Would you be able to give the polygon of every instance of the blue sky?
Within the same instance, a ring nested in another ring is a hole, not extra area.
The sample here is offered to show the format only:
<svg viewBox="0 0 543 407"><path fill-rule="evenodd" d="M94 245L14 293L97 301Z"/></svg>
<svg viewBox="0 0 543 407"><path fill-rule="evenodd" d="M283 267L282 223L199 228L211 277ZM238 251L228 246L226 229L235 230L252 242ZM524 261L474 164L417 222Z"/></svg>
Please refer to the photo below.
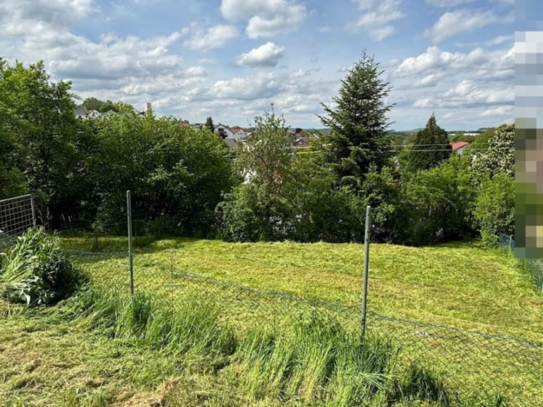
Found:
<svg viewBox="0 0 543 407"><path fill-rule="evenodd" d="M394 130L421 128L434 111L441 126L450 129L475 129L509 122L514 116L515 55L514 51L515 9L514 0L177 0L0 0L0 55L9 61L20 60L27 62L44 61L53 79L73 80L73 89L79 96L126 101L141 109L145 102L151 102L158 115L172 115L194 122L203 122L208 115L216 121L232 125L246 125L273 104L292 127L321 127L317 114L322 114L321 102L332 105L342 79L364 49L383 65L385 79L394 87L387 102L396 104L390 114Z"/></svg>

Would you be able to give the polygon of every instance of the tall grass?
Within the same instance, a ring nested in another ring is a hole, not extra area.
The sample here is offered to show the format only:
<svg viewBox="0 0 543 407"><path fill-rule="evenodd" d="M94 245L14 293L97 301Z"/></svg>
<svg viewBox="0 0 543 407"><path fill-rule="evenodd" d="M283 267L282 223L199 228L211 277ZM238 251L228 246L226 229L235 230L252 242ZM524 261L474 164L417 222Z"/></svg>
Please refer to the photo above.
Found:
<svg viewBox="0 0 543 407"><path fill-rule="evenodd" d="M30 231L18 238L13 248L8 251L2 263L2 267L0 271L0 280L4 286L3 294L11 303L25 303L29 305L51 305L72 295L87 281L87 277L80 271L72 265L63 252L58 240L48 235L41 229Z"/></svg>
<svg viewBox="0 0 543 407"><path fill-rule="evenodd" d="M237 338L232 327L221 318L221 311L211 299L203 301L182 297L176 301L175 307L164 299L157 299L143 292L130 297L121 297L115 292L99 291L89 288L57 307L64 316L93 329L106 328L110 336L126 340L134 340L136 344L176 357L189 354L201 357L211 364L221 361L221 366L229 370L242 390L254 401L264 403L271 398L287 404L325 406L363 406L380 407L407 406L464 407L477 405L462 402L433 372L416 363L406 370L398 364L399 349L387 341L370 338L363 341L349 333L334 318L321 315L291 314L289 329L263 325L251 330L241 338ZM496 398L477 406L483 407L505 407L503 400Z"/></svg>
<svg viewBox="0 0 543 407"><path fill-rule="evenodd" d="M188 299L179 303L174 309L170 304L156 303L148 324L145 339L150 346L164 348L183 353L190 351L200 354L208 354L212 356L231 355L235 351L237 344L233 329L228 325L220 321L220 310L214 303L205 301L201 302Z"/></svg>
<svg viewBox="0 0 543 407"><path fill-rule="evenodd" d="M260 398L270 394L285 400L300 400L307 402L319 400L330 405L346 406L358 405L369 400L377 400L380 394L386 391L394 376L397 349L387 343L373 340L362 342L348 335L338 323L330 318L324 318L314 315L308 318L300 317L293 319L292 330L288 332L279 332L272 329L258 329L250 333L241 343L236 356L245 367L244 381L252 397Z"/></svg>

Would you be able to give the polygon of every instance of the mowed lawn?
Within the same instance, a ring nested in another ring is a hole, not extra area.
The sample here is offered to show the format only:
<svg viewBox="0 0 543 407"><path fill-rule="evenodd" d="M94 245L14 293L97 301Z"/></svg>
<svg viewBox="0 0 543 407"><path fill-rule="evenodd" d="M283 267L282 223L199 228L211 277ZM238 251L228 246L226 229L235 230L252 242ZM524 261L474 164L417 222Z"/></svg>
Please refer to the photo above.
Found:
<svg viewBox="0 0 543 407"><path fill-rule="evenodd" d="M370 251L369 307L372 311L389 316L534 339L543 340L543 297L512 255L500 250L489 250L476 243L458 243L419 248L373 244ZM297 297L338 302L350 305L360 305L361 296L363 259L363 245L351 244L245 243L228 243L212 240L168 239L154 242L135 250L135 284L149 286L155 280L164 288L171 270L182 270L209 276L254 288L277 291ZM120 256L111 260L97 256L83 265L98 279L116 278L125 282L128 275L127 259ZM95 251L126 251L126 238L101 238L92 246ZM87 251L91 247L87 238L65 238L66 247Z"/></svg>

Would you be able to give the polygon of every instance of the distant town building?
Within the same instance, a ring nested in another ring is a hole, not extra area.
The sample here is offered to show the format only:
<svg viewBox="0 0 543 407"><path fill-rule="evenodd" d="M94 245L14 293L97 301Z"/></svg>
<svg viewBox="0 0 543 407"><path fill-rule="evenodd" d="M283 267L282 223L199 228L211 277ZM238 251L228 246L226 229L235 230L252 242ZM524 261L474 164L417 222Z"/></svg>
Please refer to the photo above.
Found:
<svg viewBox="0 0 543 407"><path fill-rule="evenodd" d="M453 151L459 154L462 154L465 147L469 145L469 144L470 143L461 141L459 142L451 142L450 144L452 148Z"/></svg>

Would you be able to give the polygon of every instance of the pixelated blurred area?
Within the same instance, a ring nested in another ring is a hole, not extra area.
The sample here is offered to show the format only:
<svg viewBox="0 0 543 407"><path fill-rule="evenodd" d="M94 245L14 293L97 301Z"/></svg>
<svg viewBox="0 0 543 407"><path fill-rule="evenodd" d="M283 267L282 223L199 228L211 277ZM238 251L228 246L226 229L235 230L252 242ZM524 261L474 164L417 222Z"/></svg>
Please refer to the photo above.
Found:
<svg viewBox="0 0 543 407"><path fill-rule="evenodd" d="M518 1L516 5L517 19L517 27L525 30L516 33L515 49L516 57L516 196L516 253L518 257L528 259L543 258L543 102L543 32L538 20L543 12L539 11L541 3L532 1Z"/></svg>

